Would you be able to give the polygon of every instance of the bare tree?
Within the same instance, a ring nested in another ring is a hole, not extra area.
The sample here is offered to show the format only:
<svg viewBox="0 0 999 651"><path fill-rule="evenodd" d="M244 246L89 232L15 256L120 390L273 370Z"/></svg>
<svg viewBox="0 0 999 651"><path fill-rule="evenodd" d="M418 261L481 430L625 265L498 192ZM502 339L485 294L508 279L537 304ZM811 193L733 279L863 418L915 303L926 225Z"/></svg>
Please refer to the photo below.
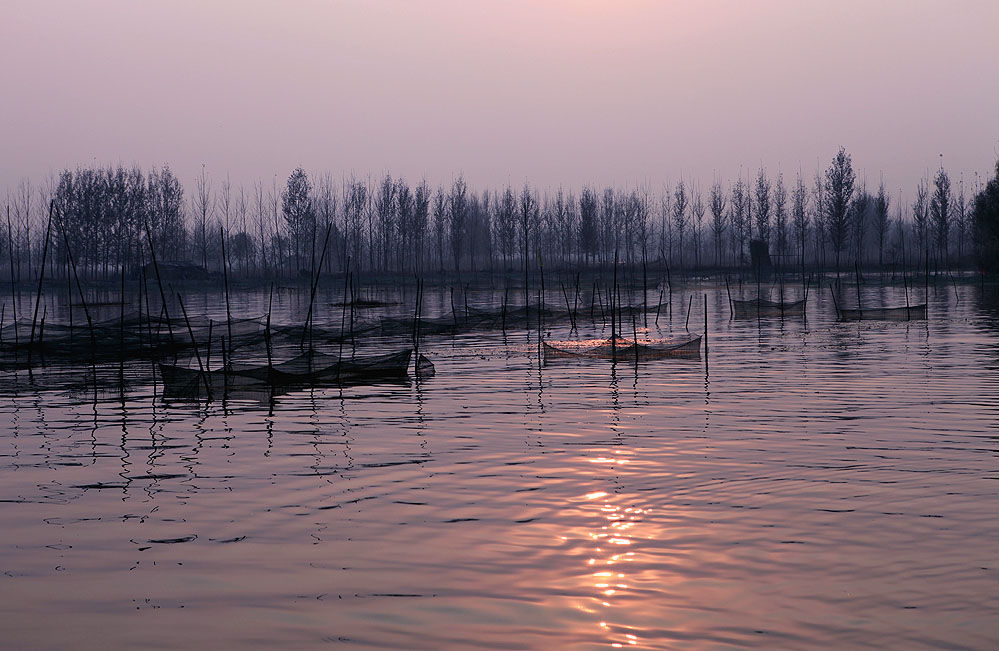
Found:
<svg viewBox="0 0 999 651"><path fill-rule="evenodd" d="M281 197L282 205L282 213L286 222L294 251L296 271L301 273L305 243L311 241L309 237L314 229L314 209L312 197L312 187L305 171L301 168L296 168L289 177Z"/></svg>
<svg viewBox="0 0 999 651"><path fill-rule="evenodd" d="M866 189L866 182L855 196L850 207L850 216L851 230L853 235L854 249L854 259L857 264L862 264L863 260L863 248L867 225L870 219L870 213L873 203L873 199Z"/></svg>
<svg viewBox="0 0 999 651"><path fill-rule="evenodd" d="M467 187L463 178L459 175L454 181L448 197L448 212L449 240L454 263L455 272L459 271L463 239L465 235L466 222L469 212L469 205L467 193Z"/></svg>
<svg viewBox="0 0 999 651"><path fill-rule="evenodd" d="M580 224L579 231L579 246L585 260L593 260L597 252L598 228L598 204L596 195L590 187L584 187L580 196L579 203Z"/></svg>
<svg viewBox="0 0 999 651"><path fill-rule="evenodd" d="M878 256L878 265L883 268L884 262L884 253L887 235L890 222L889 218L890 196L886 191L883 179L879 186L878 193L874 200L875 231L877 236Z"/></svg>
<svg viewBox="0 0 999 651"><path fill-rule="evenodd" d="M267 251L266 244L266 224L268 220L268 212L266 204L265 193L263 187L262 182L258 181L254 184L255 214L257 225L262 270L266 273L268 269Z"/></svg>
<svg viewBox="0 0 999 651"><path fill-rule="evenodd" d="M844 249L849 228L849 208L854 192L855 175L852 166L851 158L842 146L825 173L825 203L830 237L836 258L836 268L838 273L841 253Z"/></svg>
<svg viewBox="0 0 999 651"><path fill-rule="evenodd" d="M442 187L438 187L437 191L434 197L433 213L434 225L434 238L438 261L438 267L441 272L445 271L444 262L444 239L447 226L448 213L447 212L447 199Z"/></svg>
<svg viewBox="0 0 999 651"><path fill-rule="evenodd" d="M747 208L748 188L740 177L732 187L731 194L731 222L733 230L733 244L735 248L734 254L736 261L740 264L745 264L745 250L749 227Z"/></svg>
<svg viewBox="0 0 999 651"><path fill-rule="evenodd" d="M431 190L424 179L416 188L414 200L413 239L416 256L415 263L415 268L419 273L424 267L425 245L425 239L429 222Z"/></svg>
<svg viewBox="0 0 999 651"><path fill-rule="evenodd" d="M930 209L934 230L937 262L946 264L948 259L949 232L951 227L952 205L951 186L949 177L942 166L934 177L934 190L930 205Z"/></svg>
<svg viewBox="0 0 999 651"><path fill-rule="evenodd" d="M685 185L681 178L673 194L673 206L672 210L673 224L676 229L678 242L679 258L679 266L683 268L683 255L684 233L687 219L688 197Z"/></svg>
<svg viewBox="0 0 999 651"><path fill-rule="evenodd" d="M814 199L813 206L813 216L812 220L815 243L815 257L821 268L825 268L826 243L828 235L828 221L825 194L823 187L823 180L821 171L817 169L814 179L813 194Z"/></svg>
<svg viewBox="0 0 999 651"><path fill-rule="evenodd" d="M374 211L377 217L377 233L371 232L373 246L377 243L381 259L381 265L384 270L388 268L389 251L391 243L390 239L395 229L396 205L395 193L397 188L390 175L386 174L378 187L374 201Z"/></svg>
<svg viewBox="0 0 999 651"><path fill-rule="evenodd" d="M916 197L912 205L913 220L917 241L917 248L925 254L928 251L929 243L928 233L929 229L929 204L927 183L925 179L921 179L918 185Z"/></svg>
<svg viewBox="0 0 999 651"><path fill-rule="evenodd" d="M672 231L672 192L667 184L663 189L660 199L660 253L670 264L672 261L672 246L673 242Z"/></svg>
<svg viewBox="0 0 999 651"><path fill-rule="evenodd" d="M328 250L325 260L326 273L332 272L334 263L332 259L336 256L333 252L342 250L341 239L343 235L336 221L337 207L337 195L334 182L330 174L326 173L318 178L314 191L314 204L316 216L315 221L318 233L320 228L324 229L328 226L330 230L330 244L317 244L318 247L326 246ZM321 248L318 257L323 258Z"/></svg>
<svg viewBox="0 0 999 651"><path fill-rule="evenodd" d="M720 183L716 180L711 187L710 198L710 208L712 216L711 228L715 244L715 264L720 266L721 262L722 243L727 224L725 209L727 202Z"/></svg>
<svg viewBox="0 0 999 651"><path fill-rule="evenodd" d="M756 234L757 238L769 246L771 237L770 211L771 207L770 202L771 184L766 175L765 169L761 168L758 173L755 188L756 218Z"/></svg>
<svg viewBox="0 0 999 651"><path fill-rule="evenodd" d="M800 173L797 177L795 187L792 194L792 223L795 240L799 248L799 258L802 269L804 275L806 241L809 225L808 200L808 192Z"/></svg>
<svg viewBox="0 0 999 651"><path fill-rule="evenodd" d="M954 205L954 210L955 224L957 232L957 253L959 261L964 260L964 243L968 233L968 222L969 212L964 189L963 174L959 184L959 193Z"/></svg>
<svg viewBox="0 0 999 651"><path fill-rule="evenodd" d="M195 235L196 243L201 252L201 258L202 266L207 268L209 242L210 224L214 208L215 201L212 192L211 183L206 174L205 167L202 165L202 172L196 184L196 190L193 200L193 211L195 218Z"/></svg>
<svg viewBox="0 0 999 651"><path fill-rule="evenodd" d="M396 225L400 247L396 247L398 256L398 266L399 270L405 270L408 257L415 269L414 243L416 239L415 218L415 198L407 183L400 178L396 183L395 195L396 201Z"/></svg>
<svg viewBox="0 0 999 651"><path fill-rule="evenodd" d="M787 254L788 244L787 213L787 193L784 184L782 174L779 173L774 187L772 196L774 213L775 243L776 252L781 263Z"/></svg>
<svg viewBox="0 0 999 651"><path fill-rule="evenodd" d="M536 233L533 227L538 218L540 212L537 197L526 182L520 195L519 212L519 231L521 246L521 253L525 268L525 275L529 269L530 255L530 236Z"/></svg>
<svg viewBox="0 0 999 651"><path fill-rule="evenodd" d="M695 261L695 268L700 267L701 235L702 233L705 208L699 188L695 187L691 207L691 213L693 217L693 233Z"/></svg>

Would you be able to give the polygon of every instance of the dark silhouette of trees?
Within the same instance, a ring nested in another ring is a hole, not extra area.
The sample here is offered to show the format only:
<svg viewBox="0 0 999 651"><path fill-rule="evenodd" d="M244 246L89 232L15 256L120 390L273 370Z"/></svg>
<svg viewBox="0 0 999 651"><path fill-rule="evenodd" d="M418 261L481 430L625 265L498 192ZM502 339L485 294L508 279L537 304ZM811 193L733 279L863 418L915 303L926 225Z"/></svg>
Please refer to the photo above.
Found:
<svg viewBox="0 0 999 651"><path fill-rule="evenodd" d="M984 271L994 272L999 271L999 162L997 162L994 177L988 182L983 190L976 194L972 202L971 215L976 250L980 268Z"/></svg>
<svg viewBox="0 0 999 651"><path fill-rule="evenodd" d="M416 251L415 268L418 272L423 270L425 257L425 236L428 229L430 212L431 190L424 179L416 188L414 199L411 243Z"/></svg>
<svg viewBox="0 0 999 651"><path fill-rule="evenodd" d="M792 224L795 241L798 247L799 263L804 270L806 243L809 227L808 191L799 172L797 177L795 187L792 193Z"/></svg>
<svg viewBox="0 0 999 651"><path fill-rule="evenodd" d="M687 220L688 196L685 185L681 178L673 194L672 212L673 220L673 226L676 230L679 256L679 266L683 268L683 254L684 236Z"/></svg>
<svg viewBox="0 0 999 651"><path fill-rule="evenodd" d="M214 273L222 270L219 230L224 236L231 273L247 276L292 276L310 270L328 272L343 268L348 256L355 271L425 273L428 268L445 273L520 269L528 283L541 265L556 271L620 261L623 266L681 270L706 264L747 266L750 239L759 257L762 241L775 252L775 262L784 266L796 256L804 278L808 263L822 269L831 242L838 271L845 250L859 265L876 260L882 268L901 252L905 237L915 237L919 253L907 255L909 262L932 256L942 265L967 259L966 237L980 258L990 237L977 216L981 192L968 204L962 188L956 197L945 169L920 183L911 204L895 199L898 217L889 216L893 202L882 180L874 196L857 185L850 157L841 147L827 170L817 169L814 187L806 186L800 174L790 188L779 173L771 180L763 169L748 178L741 175L729 187L717 179L703 196L696 180L684 179L655 193L643 186L627 189L538 189L526 183L522 188L471 189L460 175L449 187L432 188L424 181L414 186L387 173L375 178L334 180L329 174L312 177L298 167L279 188L276 175L271 189L258 181L249 193L225 180L214 185L203 167L186 202L183 186L167 165L148 171L120 166L66 169L48 184L21 183L10 195L9 220L0 254L4 268L13 267L14 283L38 275L37 262L45 245L46 207L53 199L55 232L45 266L55 272L68 262L67 241L84 277L107 278L149 262L147 231L160 261L193 262ZM324 225L331 229L328 253L322 258Z"/></svg>
<svg viewBox="0 0 999 651"><path fill-rule="evenodd" d="M773 187L772 197L774 217L775 243L775 249L779 260L782 261L787 254L788 244L787 213L787 193L784 184L782 174L778 174L776 181Z"/></svg>
<svg viewBox="0 0 999 651"><path fill-rule="evenodd" d="M598 247L598 203L596 195L590 187L584 187L579 200L579 213L580 217L579 234L579 246L585 261L591 261L596 258Z"/></svg>
<svg viewBox="0 0 999 651"><path fill-rule="evenodd" d="M836 258L836 268L838 273L840 262L840 256L845 247L847 237L850 224L849 215L849 210L854 191L855 175L852 168L851 158L842 146L825 173L825 206L830 238Z"/></svg>
<svg viewBox="0 0 999 651"><path fill-rule="evenodd" d="M154 243L162 254L165 260L184 260L187 250L183 206L183 190L179 181L166 165L158 171L154 169L149 175L147 188L148 216L148 223ZM130 225L136 230L140 224L142 211L142 198L139 188L141 172L133 170L131 174L131 181L125 183L131 190L124 190L129 199L122 208L122 212L129 215L124 224L126 228ZM137 238L132 244L138 244Z"/></svg>
<svg viewBox="0 0 999 651"><path fill-rule="evenodd" d="M530 260L530 239L535 230L533 225L538 221L539 209L538 202L536 196L526 182L520 194L519 211L519 236L522 258L524 262L526 270Z"/></svg>
<svg viewBox="0 0 999 651"><path fill-rule="evenodd" d="M215 231L211 226L211 217L214 210L214 200L210 184L203 165L202 173L197 182L195 194L193 198L193 212L196 220L195 227L196 244L201 253L201 266L208 267L209 232Z"/></svg>
<svg viewBox="0 0 999 651"><path fill-rule="evenodd" d="M463 236L465 236L466 223L469 212L469 206L467 188L464 178L460 176L454 180L447 201L447 213L449 242L454 264L454 269L457 273L460 269Z"/></svg>
<svg viewBox="0 0 999 651"><path fill-rule="evenodd" d="M890 222L889 218L890 196L886 191L883 180L879 186L878 193L873 202L873 210L875 230L877 239L878 259L879 268L884 266L884 254Z"/></svg>
<svg viewBox="0 0 999 651"><path fill-rule="evenodd" d="M695 267L700 267L701 237L702 233L705 208L699 188L695 188L693 192L693 198L691 206L691 214L693 218L693 234L695 262Z"/></svg>
<svg viewBox="0 0 999 651"><path fill-rule="evenodd" d="M826 209L826 202L823 177L821 171L817 169L814 179L813 193L814 201L812 215L812 221L814 238L815 256L819 261L820 267L825 268L826 243L828 238L828 219Z"/></svg>
<svg viewBox="0 0 999 651"><path fill-rule="evenodd" d="M433 206L434 234L434 242L439 271L443 272L445 268L444 261L445 239L445 234L447 229L448 211L447 212L448 204L447 198L442 187L439 186L435 194Z"/></svg>
<svg viewBox="0 0 999 651"><path fill-rule="evenodd" d="M315 217L312 196L312 187L305 171L301 168L296 168L288 178L286 187L281 196L282 206L282 211L289 233L294 256L296 273L303 270L302 263L307 251L306 245L311 242L311 236L315 228Z"/></svg>
<svg viewBox="0 0 999 651"><path fill-rule="evenodd" d="M415 196L406 182L400 179L396 183L395 195L397 220L396 221L397 235L400 246L396 246L397 267L400 271L413 269L417 268L416 261L418 257L415 253L416 235L416 207ZM410 264L406 264L408 256Z"/></svg>
<svg viewBox="0 0 999 651"><path fill-rule="evenodd" d="M969 220L970 214L967 200L965 194L963 177L959 184L959 192L954 204L954 223L957 233L957 252L958 260L963 260L964 256L965 242L967 238L969 229Z"/></svg>
<svg viewBox="0 0 999 651"><path fill-rule="evenodd" d="M946 263L952 212L952 201L950 180L945 170L941 166L934 178L934 191L930 203L930 211L934 233L936 260L940 262Z"/></svg>
<svg viewBox="0 0 999 651"><path fill-rule="evenodd" d="M750 228L748 203L749 201L748 188L740 177L732 187L731 194L731 219L734 254L735 261L739 264L745 264L746 244L749 239Z"/></svg>
<svg viewBox="0 0 999 651"><path fill-rule="evenodd" d="M769 246L771 239L771 234L770 213L771 207L770 202L771 184L766 175L765 170L761 168L758 173L755 186L756 222L756 237Z"/></svg>
<svg viewBox="0 0 999 651"><path fill-rule="evenodd" d="M918 185L916 197L912 205L913 220L917 239L917 250L922 254L928 250L929 234L929 206L927 184L924 178Z"/></svg>
<svg viewBox="0 0 999 651"><path fill-rule="evenodd" d="M497 233L496 241L499 246L503 261L504 270L509 269L509 264L515 253L517 228L517 201L511 188L508 184L499 200L494 201L495 218L494 223Z"/></svg>
<svg viewBox="0 0 999 651"><path fill-rule="evenodd" d="M721 183L716 180L712 185L710 193L711 229L714 238L715 258L715 266L720 265L722 261L722 251L724 235L727 227L727 221L726 210L727 200L722 190Z"/></svg>
<svg viewBox="0 0 999 651"><path fill-rule="evenodd" d="M863 261L863 247L868 223L871 217L870 213L873 205L873 199L866 189L865 184L854 198L850 206L850 222L853 242L854 258L855 262L859 264Z"/></svg>
<svg viewBox="0 0 999 651"><path fill-rule="evenodd" d="M391 239L396 227L396 195L397 187L390 174L386 174L379 184L374 200L374 211L376 218L370 246L375 249L374 258L379 259L380 268L389 269L389 253L391 245Z"/></svg>

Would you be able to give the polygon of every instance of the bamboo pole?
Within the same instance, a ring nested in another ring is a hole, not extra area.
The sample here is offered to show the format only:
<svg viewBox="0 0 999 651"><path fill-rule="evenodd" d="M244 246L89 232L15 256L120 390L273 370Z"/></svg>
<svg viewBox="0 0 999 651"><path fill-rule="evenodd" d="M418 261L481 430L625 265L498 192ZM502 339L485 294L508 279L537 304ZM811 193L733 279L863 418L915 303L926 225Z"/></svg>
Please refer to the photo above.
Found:
<svg viewBox="0 0 999 651"><path fill-rule="evenodd" d="M206 393L209 400L213 398L211 384L207 375L201 358L196 339L193 332L182 298L178 292L176 295L181 309L198 363L200 375L206 389Z"/></svg>
<svg viewBox="0 0 999 651"><path fill-rule="evenodd" d="M49 208L48 223L45 236L38 286L35 303L28 352L28 363L30 367L36 325L41 299L43 283L45 274L45 268L51 231L54 200L51 200Z"/></svg>
<svg viewBox="0 0 999 651"><path fill-rule="evenodd" d="M14 257L13 247L12 228L10 217L10 207L8 203L7 208L8 238L9 259L12 302L12 315L14 327L14 331L15 351L19 347L17 321L17 303L19 294L15 280Z"/></svg>

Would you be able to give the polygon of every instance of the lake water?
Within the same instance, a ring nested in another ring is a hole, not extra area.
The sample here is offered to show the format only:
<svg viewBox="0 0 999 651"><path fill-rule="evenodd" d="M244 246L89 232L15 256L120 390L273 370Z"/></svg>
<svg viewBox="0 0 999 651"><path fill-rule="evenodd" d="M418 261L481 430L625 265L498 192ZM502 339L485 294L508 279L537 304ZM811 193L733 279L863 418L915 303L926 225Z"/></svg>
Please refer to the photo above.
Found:
<svg viewBox="0 0 999 651"><path fill-rule="evenodd" d="M537 343L522 330L426 338L421 345L438 369L435 377L406 383L295 392L268 400L165 403L150 380L133 381L122 400L28 382L24 370L0 400L0 611L4 648L210 648L600 649L773 648L997 648L999 639L999 325L994 289L941 284L929 291L929 321L838 323L826 287L809 297L808 319L729 321L725 286L694 287L690 331L703 330L702 294L708 297L709 351L698 360L618 361L591 359L539 364ZM648 324L651 336L684 337L688 293L676 294L673 313ZM304 297L283 291L275 297L275 321L299 319ZM267 295L245 291L233 299L239 316L265 312ZM192 312L224 314L219 294L186 298ZM321 316L338 323L338 291L320 292ZM448 314L451 296L428 289L426 313ZM472 292L469 304L496 306L502 293ZM868 303L899 300L900 289L865 293ZM412 310L411 289L403 305L370 312L402 315ZM580 336L602 334L587 319ZM561 325L550 336L569 337Z"/></svg>

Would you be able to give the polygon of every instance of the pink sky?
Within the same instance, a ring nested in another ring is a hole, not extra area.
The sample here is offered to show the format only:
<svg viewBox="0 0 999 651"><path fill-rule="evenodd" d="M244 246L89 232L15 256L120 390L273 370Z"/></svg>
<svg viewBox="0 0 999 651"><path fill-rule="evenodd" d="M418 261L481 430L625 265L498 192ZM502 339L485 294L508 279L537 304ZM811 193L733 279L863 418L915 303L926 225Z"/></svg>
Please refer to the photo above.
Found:
<svg viewBox="0 0 999 651"><path fill-rule="evenodd" d="M394 175L445 183L461 172L473 187L531 184L549 186L660 184L684 176L709 184L715 174L730 180L743 170L813 174L844 145L872 186L883 172L889 188L910 193L918 179L941 163L971 186L975 172L991 173L999 150L999 1L845 1L665 2L463 0L320 2L56 2L7 0L0 11L0 189L11 189L25 176L37 182L65 167L122 162L147 168L169 163L190 192L203 164L215 179L229 174L235 184L284 178L299 164L312 173Z"/></svg>

